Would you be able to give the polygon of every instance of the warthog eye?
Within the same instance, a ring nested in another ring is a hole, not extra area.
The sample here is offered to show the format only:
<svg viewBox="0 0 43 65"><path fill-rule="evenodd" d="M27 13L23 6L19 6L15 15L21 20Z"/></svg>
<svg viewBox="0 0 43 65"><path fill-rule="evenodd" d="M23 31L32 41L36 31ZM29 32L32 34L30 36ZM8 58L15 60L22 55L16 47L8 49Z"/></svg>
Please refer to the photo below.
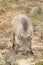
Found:
<svg viewBox="0 0 43 65"><path fill-rule="evenodd" d="M18 37L19 40L22 40L23 38L22 34L21 36L20 34Z"/></svg>
<svg viewBox="0 0 43 65"><path fill-rule="evenodd" d="M27 36L27 40L30 41L32 40L32 37L31 36Z"/></svg>

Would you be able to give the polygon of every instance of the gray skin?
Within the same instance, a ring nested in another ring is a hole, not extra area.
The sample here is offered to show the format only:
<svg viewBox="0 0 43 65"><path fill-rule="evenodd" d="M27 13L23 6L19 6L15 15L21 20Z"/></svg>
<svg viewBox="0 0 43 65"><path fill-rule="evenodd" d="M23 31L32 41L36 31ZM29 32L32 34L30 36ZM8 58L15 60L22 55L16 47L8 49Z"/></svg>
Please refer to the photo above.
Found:
<svg viewBox="0 0 43 65"><path fill-rule="evenodd" d="M29 51L32 55L33 53L31 47L33 36L33 30L32 23L31 19L27 17L27 16L23 14L17 13L13 19L12 22L13 34L13 46L12 46L14 50L16 53L21 52L23 54L27 54Z"/></svg>

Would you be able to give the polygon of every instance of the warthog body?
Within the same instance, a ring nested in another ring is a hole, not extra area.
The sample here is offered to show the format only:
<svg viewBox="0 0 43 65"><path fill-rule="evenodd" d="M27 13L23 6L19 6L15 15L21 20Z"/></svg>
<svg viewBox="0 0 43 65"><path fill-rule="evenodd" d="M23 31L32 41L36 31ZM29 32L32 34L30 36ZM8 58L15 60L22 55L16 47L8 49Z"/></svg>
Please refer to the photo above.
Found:
<svg viewBox="0 0 43 65"><path fill-rule="evenodd" d="M27 15L17 13L14 18L12 22L13 32L13 46L16 52L22 52L22 54L25 54L29 51L31 51L31 46L32 42L33 34L32 22L31 19L26 16Z"/></svg>

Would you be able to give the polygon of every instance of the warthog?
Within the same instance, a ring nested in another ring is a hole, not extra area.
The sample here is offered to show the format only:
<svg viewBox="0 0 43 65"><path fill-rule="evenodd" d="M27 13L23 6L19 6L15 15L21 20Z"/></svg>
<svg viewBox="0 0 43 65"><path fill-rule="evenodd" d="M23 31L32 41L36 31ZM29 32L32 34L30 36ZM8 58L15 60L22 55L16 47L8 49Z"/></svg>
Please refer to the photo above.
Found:
<svg viewBox="0 0 43 65"><path fill-rule="evenodd" d="M32 22L30 18L29 19L26 15L18 13L17 13L12 21L13 34L13 47L16 53L19 52L23 53L21 54L27 54L30 50L30 53L32 53L31 44L32 44L33 32Z"/></svg>

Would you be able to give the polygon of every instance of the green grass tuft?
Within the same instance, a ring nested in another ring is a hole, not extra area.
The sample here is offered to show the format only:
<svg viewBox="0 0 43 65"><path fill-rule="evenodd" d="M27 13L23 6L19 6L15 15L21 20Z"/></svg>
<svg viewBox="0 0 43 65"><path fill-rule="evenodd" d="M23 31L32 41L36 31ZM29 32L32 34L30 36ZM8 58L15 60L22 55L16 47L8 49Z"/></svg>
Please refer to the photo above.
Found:
<svg viewBox="0 0 43 65"><path fill-rule="evenodd" d="M40 37L43 41L43 33L41 33L41 37Z"/></svg>
<svg viewBox="0 0 43 65"><path fill-rule="evenodd" d="M28 14L30 15L26 15L32 19L37 20L43 21L43 17L40 15Z"/></svg>
<svg viewBox="0 0 43 65"><path fill-rule="evenodd" d="M43 65L43 61L38 61L40 62L35 63L35 65Z"/></svg>
<svg viewBox="0 0 43 65"><path fill-rule="evenodd" d="M13 10L13 6L12 8L11 4L7 3L6 5L5 3L5 7L6 11L8 11Z"/></svg>
<svg viewBox="0 0 43 65"><path fill-rule="evenodd" d="M0 14L4 13L6 11L4 9L0 9Z"/></svg>
<svg viewBox="0 0 43 65"><path fill-rule="evenodd" d="M0 65L4 65L2 64L0 64Z"/></svg>
<svg viewBox="0 0 43 65"><path fill-rule="evenodd" d="M31 9L32 8L28 6L24 6L23 9L26 13L29 13Z"/></svg>

